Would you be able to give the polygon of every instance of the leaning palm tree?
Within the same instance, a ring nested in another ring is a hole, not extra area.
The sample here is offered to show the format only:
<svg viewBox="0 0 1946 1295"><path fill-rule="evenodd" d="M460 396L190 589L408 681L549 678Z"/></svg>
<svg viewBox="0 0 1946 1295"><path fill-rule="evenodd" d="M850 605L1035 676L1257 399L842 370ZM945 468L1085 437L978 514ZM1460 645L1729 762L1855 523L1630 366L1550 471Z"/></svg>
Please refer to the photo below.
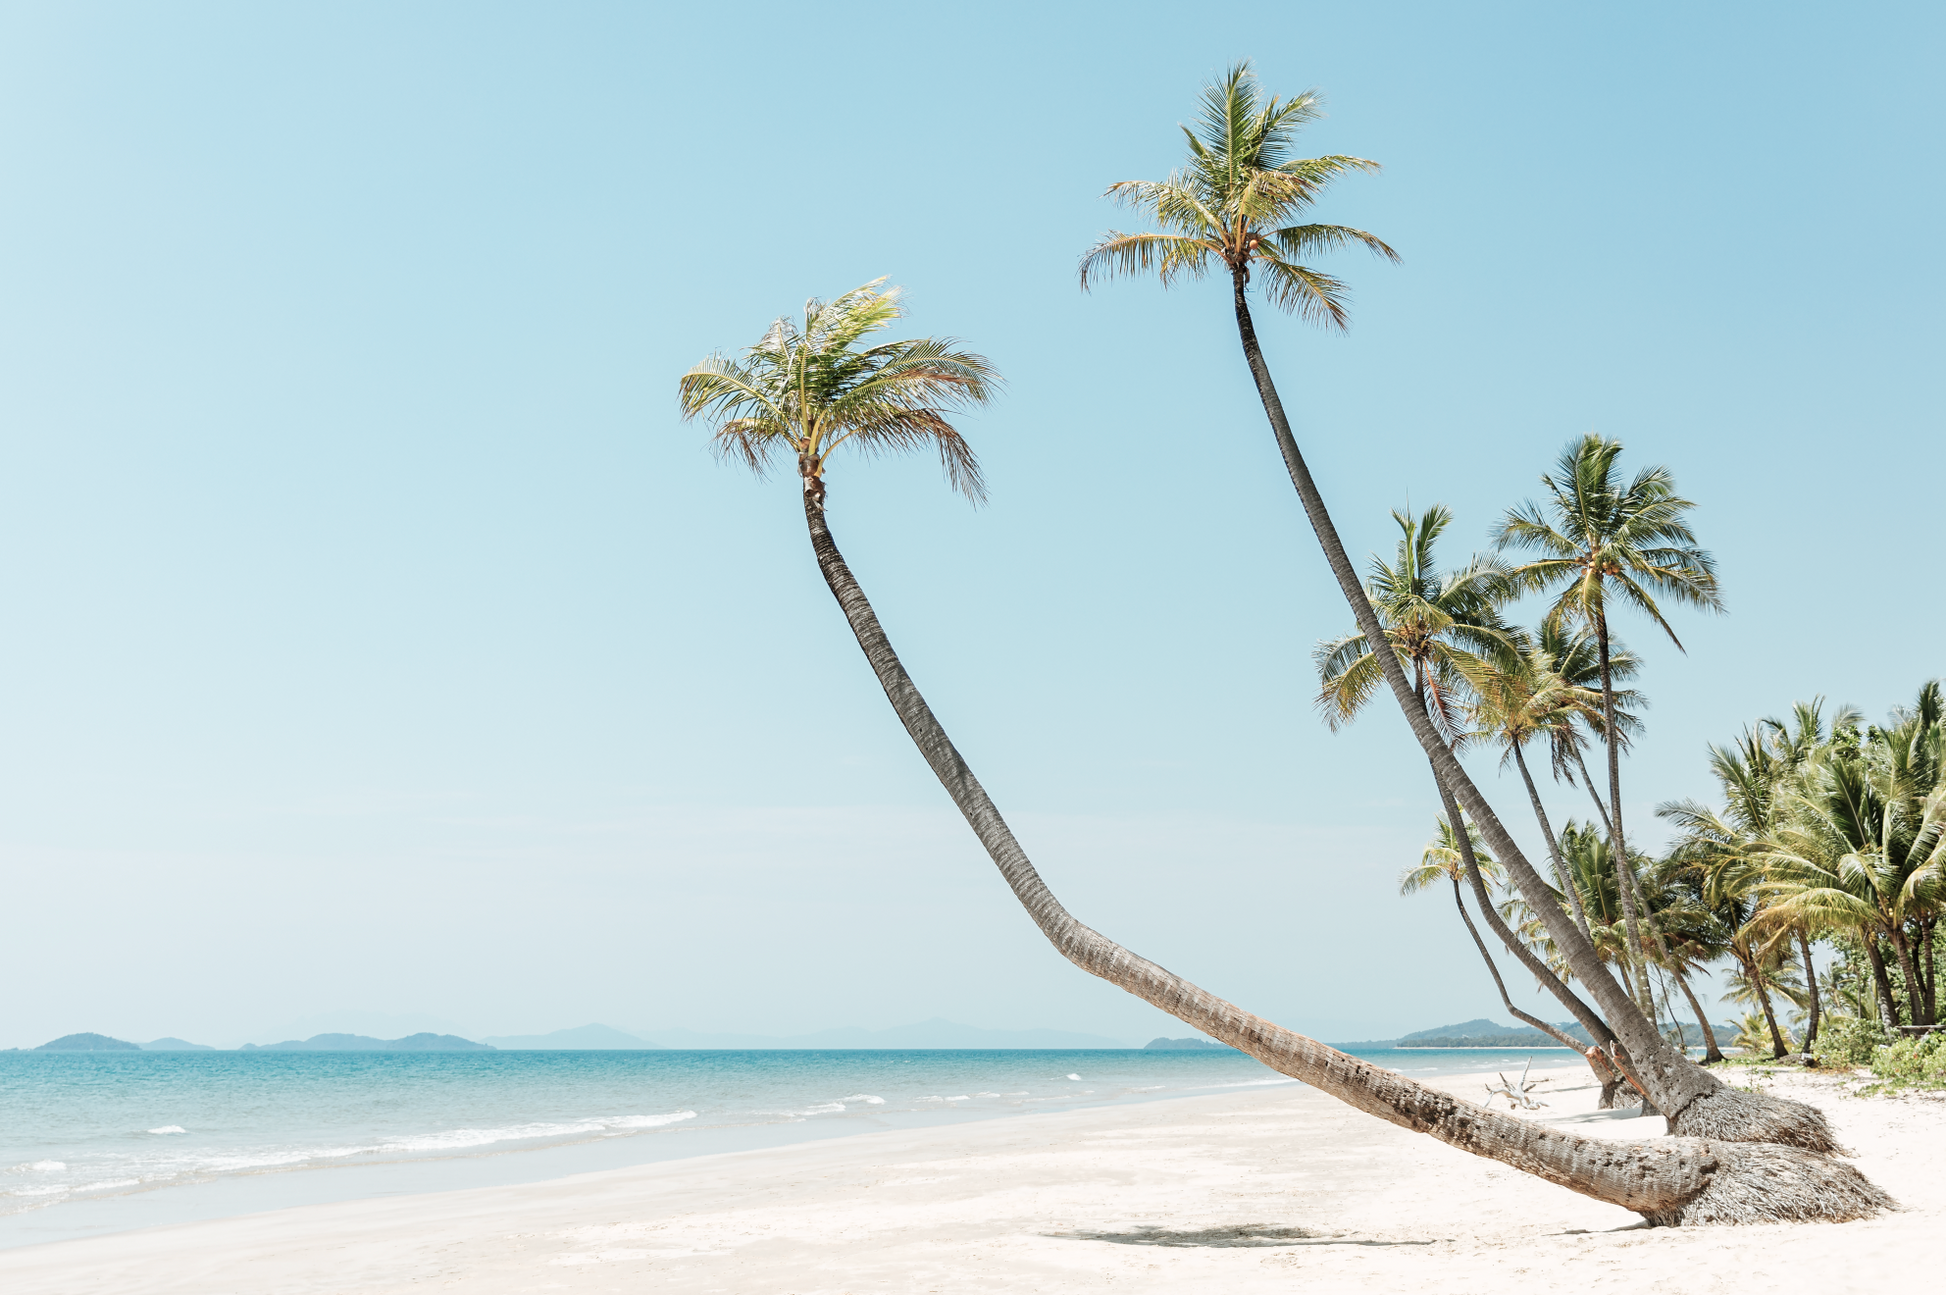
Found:
<svg viewBox="0 0 1946 1295"><path fill-rule="evenodd" d="M946 462L948 480L972 495L978 463L951 420L954 413L989 401L999 379L984 358L937 339L865 344L899 316L897 298L874 284L806 307L801 321L782 319L740 359L715 354L683 375L679 388L683 416L708 422L719 449L760 473L782 456L795 461L811 545L819 568L897 716L1024 908L1057 950L1077 965L1276 1069L1371 1114L1641 1214L1654 1223L1728 1223L1781 1218L1831 1219L1870 1216L1892 1204L1887 1196L1847 1165L1798 1149L1681 1139L1635 1144L1590 1139L1479 1108L1253 1016L1105 938L1076 920L1051 893L910 678L837 546L824 516L832 454L847 442L856 450L937 448Z"/></svg>
<svg viewBox="0 0 1946 1295"><path fill-rule="evenodd" d="M1346 320L1343 283L1296 258L1361 245L1388 259L1395 255L1378 237L1352 227L1301 222L1332 181L1352 171L1374 171L1375 163L1345 155L1306 159L1294 155L1296 132L1319 114L1321 99L1314 91L1286 100L1264 96L1248 64L1240 64L1204 91L1199 126L1184 130L1190 152L1184 168L1163 181L1130 181L1113 186L1108 194L1149 215L1162 229L1137 233L1111 232L1084 256L1079 267L1083 289L1110 275L1156 274L1166 286L1221 272L1229 278L1241 347L1288 474L1359 631L1375 644L1387 638L1299 449L1258 340L1248 297L1253 283L1274 307L1341 328ZM1669 1043L1606 971L1568 913L1543 900L1550 890L1436 729L1394 654L1377 653L1380 672L1444 790L1456 798L1521 892L1537 910L1644 1077L1656 1104L1679 1132L1740 1141L1775 1142L1826 1152L1837 1145L1822 1114L1802 1103L1728 1087Z"/></svg>
<svg viewBox="0 0 1946 1295"><path fill-rule="evenodd" d="M1608 818L1617 864L1628 859L1620 797L1620 733L1615 723L1609 648L1609 599L1644 612L1681 647L1655 598L1713 609L1722 607L1711 556L1697 545L1686 518L1694 503L1677 495L1667 468L1645 468L1625 485L1615 468L1622 443L1590 433L1564 449L1555 472L1540 479L1549 496L1544 504L1530 502L1508 512L1497 532L1499 546L1537 551L1541 556L1515 569L1514 578L1532 590L1559 591L1549 619L1582 623L1594 630L1601 657L1604 726L1608 758ZM1636 925L1635 899L1625 879L1621 892L1630 943L1638 960L1644 959L1643 943Z"/></svg>

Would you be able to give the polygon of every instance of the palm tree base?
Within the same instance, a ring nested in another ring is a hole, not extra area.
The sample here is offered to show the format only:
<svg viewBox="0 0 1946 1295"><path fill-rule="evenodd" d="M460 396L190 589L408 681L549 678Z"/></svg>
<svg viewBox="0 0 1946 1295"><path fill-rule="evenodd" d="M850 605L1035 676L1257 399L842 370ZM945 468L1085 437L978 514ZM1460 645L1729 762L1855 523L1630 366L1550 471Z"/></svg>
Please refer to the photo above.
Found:
<svg viewBox="0 0 1946 1295"><path fill-rule="evenodd" d="M1773 1145L1826 1155L1847 1153L1834 1136L1825 1115L1815 1107L1792 1100L1722 1085L1690 1102L1671 1123L1671 1133L1679 1136Z"/></svg>
<svg viewBox="0 0 1946 1295"><path fill-rule="evenodd" d="M1703 1172L1701 1187L1667 1209L1639 1211L1651 1226L1727 1226L1787 1222L1843 1222L1863 1219L1900 1208L1897 1202L1848 1164L1784 1146L1682 1139L1677 1154L1714 1164Z"/></svg>

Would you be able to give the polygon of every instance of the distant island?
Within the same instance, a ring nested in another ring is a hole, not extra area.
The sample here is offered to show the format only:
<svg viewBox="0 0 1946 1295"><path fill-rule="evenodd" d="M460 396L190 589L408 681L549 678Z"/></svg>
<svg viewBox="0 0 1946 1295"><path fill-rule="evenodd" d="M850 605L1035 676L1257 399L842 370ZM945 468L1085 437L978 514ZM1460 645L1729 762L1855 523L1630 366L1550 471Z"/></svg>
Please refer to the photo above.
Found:
<svg viewBox="0 0 1946 1295"><path fill-rule="evenodd" d="M381 1051L404 1052L449 1051L490 1051L497 1050L490 1045L454 1036L424 1032L392 1040L383 1040L354 1034L320 1034L305 1040L294 1040L266 1045L245 1044L239 1051Z"/></svg>
<svg viewBox="0 0 1946 1295"><path fill-rule="evenodd" d="M1558 1040L1534 1028L1517 1028L1480 1018L1466 1022L1420 1031L1393 1039L1346 1042L1331 1045L1344 1050L1402 1048L1564 1048ZM1554 1023L1563 1033L1587 1046L1593 1044L1585 1028L1574 1022ZM1700 1046L1703 1041L1699 1026L1683 1025L1683 1046ZM1734 1037L1737 1027L1712 1023L1720 1039Z"/></svg>
<svg viewBox="0 0 1946 1295"><path fill-rule="evenodd" d="M1237 1051L1234 1048L1202 1038L1189 1038L1173 1039L1159 1036L1143 1046L1145 1051Z"/></svg>
<svg viewBox="0 0 1946 1295"><path fill-rule="evenodd" d="M82 1032L66 1035L39 1046L35 1051L141 1051L141 1045L90 1032Z"/></svg>

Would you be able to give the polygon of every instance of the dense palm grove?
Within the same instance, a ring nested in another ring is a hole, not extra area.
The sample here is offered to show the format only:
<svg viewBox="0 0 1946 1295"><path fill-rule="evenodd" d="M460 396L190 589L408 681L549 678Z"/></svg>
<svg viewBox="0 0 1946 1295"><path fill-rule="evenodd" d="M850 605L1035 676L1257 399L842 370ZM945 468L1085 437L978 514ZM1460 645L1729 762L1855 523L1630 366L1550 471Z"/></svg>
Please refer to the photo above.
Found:
<svg viewBox="0 0 1946 1295"><path fill-rule="evenodd" d="M1510 511L1495 532L1498 551L1442 571L1435 545L1453 519L1444 507L1393 516L1401 534L1393 560L1373 559L1366 589L1395 655L1444 739L1456 749L1491 747L1518 773L1554 869L1549 900L1570 917L1635 1001L1676 1043L1700 1039L1708 1062L1724 1059L1723 1048L1928 1070L1924 1044L1876 1050L1937 1021L1938 923L1946 886L1946 701L1936 680L1880 723L1817 698L1756 722L1706 754L1715 794L1657 807L1673 836L1660 856L1630 846L1621 815L1621 755L1641 728L1638 660L1613 637L1609 611L1627 607L1675 642L1661 604L1719 607L1715 568L1686 523L1691 508L1662 467L1623 477L1618 442L1591 435L1570 445L1543 482L1545 499ZM1458 834L1450 796L1433 841L1401 881L1408 894L1444 877L1508 1010L1566 1043L1585 1044L1515 1008L1461 894L1470 858L1482 915L1512 953L1558 996L1576 977L1529 898L1507 884L1473 828ZM1361 633L1319 644L1320 706L1332 728L1350 720L1378 690L1378 660ZM1544 808L1534 767L1557 786L1585 791L1590 815L1553 824ZM1552 594L1533 629L1509 622L1508 605L1533 592ZM1734 1039L1718 1039L1706 1002L1735 1002L1741 1019ZM1588 761L1591 749L1606 766L1599 782ZM1523 549L1539 556L1516 564L1503 555Z"/></svg>

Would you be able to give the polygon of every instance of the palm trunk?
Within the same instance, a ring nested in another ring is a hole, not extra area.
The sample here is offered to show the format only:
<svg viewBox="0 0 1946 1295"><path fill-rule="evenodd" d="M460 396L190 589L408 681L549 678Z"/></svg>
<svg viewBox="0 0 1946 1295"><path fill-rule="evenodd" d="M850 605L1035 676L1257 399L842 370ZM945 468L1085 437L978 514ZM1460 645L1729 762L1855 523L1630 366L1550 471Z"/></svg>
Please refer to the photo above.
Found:
<svg viewBox="0 0 1946 1295"><path fill-rule="evenodd" d="M1280 1072L1381 1119L1637 1213L1653 1224L1739 1223L1783 1219L1845 1219L1872 1216L1894 1203L1848 1165L1792 1148L1681 1138L1631 1143L1581 1137L1480 1108L1255 1017L1109 940L1076 920L1051 893L907 674L828 531L817 481L806 481L804 506L813 549L821 571L901 723L1025 910L1056 950L1080 967ZM1781 1179L1792 1184L1787 1192L1772 1186Z"/></svg>
<svg viewBox="0 0 1946 1295"><path fill-rule="evenodd" d="M1435 769L1434 778L1449 823L1457 824L1455 839L1462 867L1489 928L1530 974L1562 1004L1588 1032L1596 1045L1606 1047L1617 1044L1617 1037L1604 1020L1590 1007L1507 925L1493 905L1464 826L1459 807Z"/></svg>
<svg viewBox="0 0 1946 1295"><path fill-rule="evenodd" d="M1455 903L1468 932L1487 966L1506 1011L1531 1027L1553 1038L1565 1046L1584 1054L1587 1050L1581 1043L1552 1025L1522 1010L1513 1004L1499 972L1463 901L1457 871L1451 877Z"/></svg>
<svg viewBox="0 0 1946 1295"><path fill-rule="evenodd" d="M1624 875L1632 871L1623 833L1619 767L1619 732L1616 725L1609 638L1604 608L1595 613L1603 705L1610 808L1608 824L1629 949L1638 966L1647 967L1645 949L1637 923L1637 910L1631 878Z"/></svg>
<svg viewBox="0 0 1946 1295"><path fill-rule="evenodd" d="M1588 1048L1514 1005L1485 945L1461 903L1461 914L1492 974L1507 1012L1582 1053L1601 1086L1600 1109L1613 1109L1618 1088L1624 1080L1642 1096L1645 1114L1653 1109L1634 1066L1610 1029L1505 923L1493 905L1464 826L1455 832L1456 847L1465 873L1491 930L1543 987L1547 988L1590 1034L1592 1044ZM1449 823L1461 822L1458 806L1435 772L1435 779ZM1460 902L1458 879L1454 877L1456 903Z"/></svg>
<svg viewBox="0 0 1946 1295"><path fill-rule="evenodd" d="M1772 1038L1774 1047L1773 1059L1781 1059L1790 1051L1778 1026L1772 1003L1757 959L1753 958L1745 961L1746 974L1756 994Z"/></svg>
<svg viewBox="0 0 1946 1295"><path fill-rule="evenodd" d="M1678 968L1673 973L1699 1023L1706 1047L1705 1065L1725 1060L1712 1027L1702 1006L1683 972Z"/></svg>
<svg viewBox="0 0 1946 1295"><path fill-rule="evenodd" d="M1805 929L1801 926L1796 931L1801 952L1809 998L1809 1017L1807 1030L1803 1042L1803 1051L1808 1054L1814 1051L1821 1018L1821 1006L1815 968L1813 963L1810 945Z"/></svg>
<svg viewBox="0 0 1946 1295"><path fill-rule="evenodd" d="M1878 932L1872 927L1861 927L1860 931L1861 941L1865 949L1873 975L1884 1026L1888 1035L1896 1037L1900 1020L1887 969L1878 945Z"/></svg>
<svg viewBox="0 0 1946 1295"><path fill-rule="evenodd" d="M1576 749L1573 753L1584 784L1593 802L1604 830L1612 839L1614 834L1612 822L1605 804L1580 751Z"/></svg>
<svg viewBox="0 0 1946 1295"><path fill-rule="evenodd" d="M1914 961L1911 955L1910 944L1907 939L1901 922L1889 922L1887 928L1890 940L1899 959L1907 990L1907 996L1913 1025L1921 1025L1929 1023L1923 1011L1923 1004Z"/></svg>
<svg viewBox="0 0 1946 1295"><path fill-rule="evenodd" d="M1632 886L1632 869L1623 867L1621 856L1612 853L1612 844L1616 838L1613 819L1580 753L1576 750L1575 757L1588 793L1611 842L1611 851L1618 894L1623 910L1627 937L1623 943L1620 965L1636 970L1636 977L1623 976L1638 1004L1646 1000L1648 981L1646 960L1642 952L1633 922L1638 895Z"/></svg>
<svg viewBox="0 0 1946 1295"><path fill-rule="evenodd" d="M1535 909L1576 976L1587 986L1640 1072L1652 1099L1675 1131L1737 1141L1774 1142L1823 1152L1838 1148L1823 1113L1801 1103L1728 1087L1666 1042L1604 969L1591 943L1582 936L1567 913L1549 901L1547 887L1456 758L1433 729L1423 709L1414 707L1411 686L1393 653L1377 651L1379 666L1420 747L1477 825L1529 905ZM1368 643L1378 646L1388 641L1297 446L1257 340L1246 298L1246 273L1240 266L1233 274L1234 305L1242 349L1289 474L1329 566Z"/></svg>
<svg viewBox="0 0 1946 1295"><path fill-rule="evenodd" d="M1543 834L1557 882L1569 899L1576 922L1584 937L1592 944L1591 930L1577 886L1570 885L1556 838L1529 770L1525 763L1521 745L1515 742L1512 747L1518 769L1530 798L1530 803Z"/></svg>
<svg viewBox="0 0 1946 1295"><path fill-rule="evenodd" d="M1938 984L1940 980L1940 969L1932 957L1932 929L1938 925L1938 917L1920 917L1919 922L1919 979L1925 983L1927 1006L1927 1017L1918 1024L1938 1024Z"/></svg>

